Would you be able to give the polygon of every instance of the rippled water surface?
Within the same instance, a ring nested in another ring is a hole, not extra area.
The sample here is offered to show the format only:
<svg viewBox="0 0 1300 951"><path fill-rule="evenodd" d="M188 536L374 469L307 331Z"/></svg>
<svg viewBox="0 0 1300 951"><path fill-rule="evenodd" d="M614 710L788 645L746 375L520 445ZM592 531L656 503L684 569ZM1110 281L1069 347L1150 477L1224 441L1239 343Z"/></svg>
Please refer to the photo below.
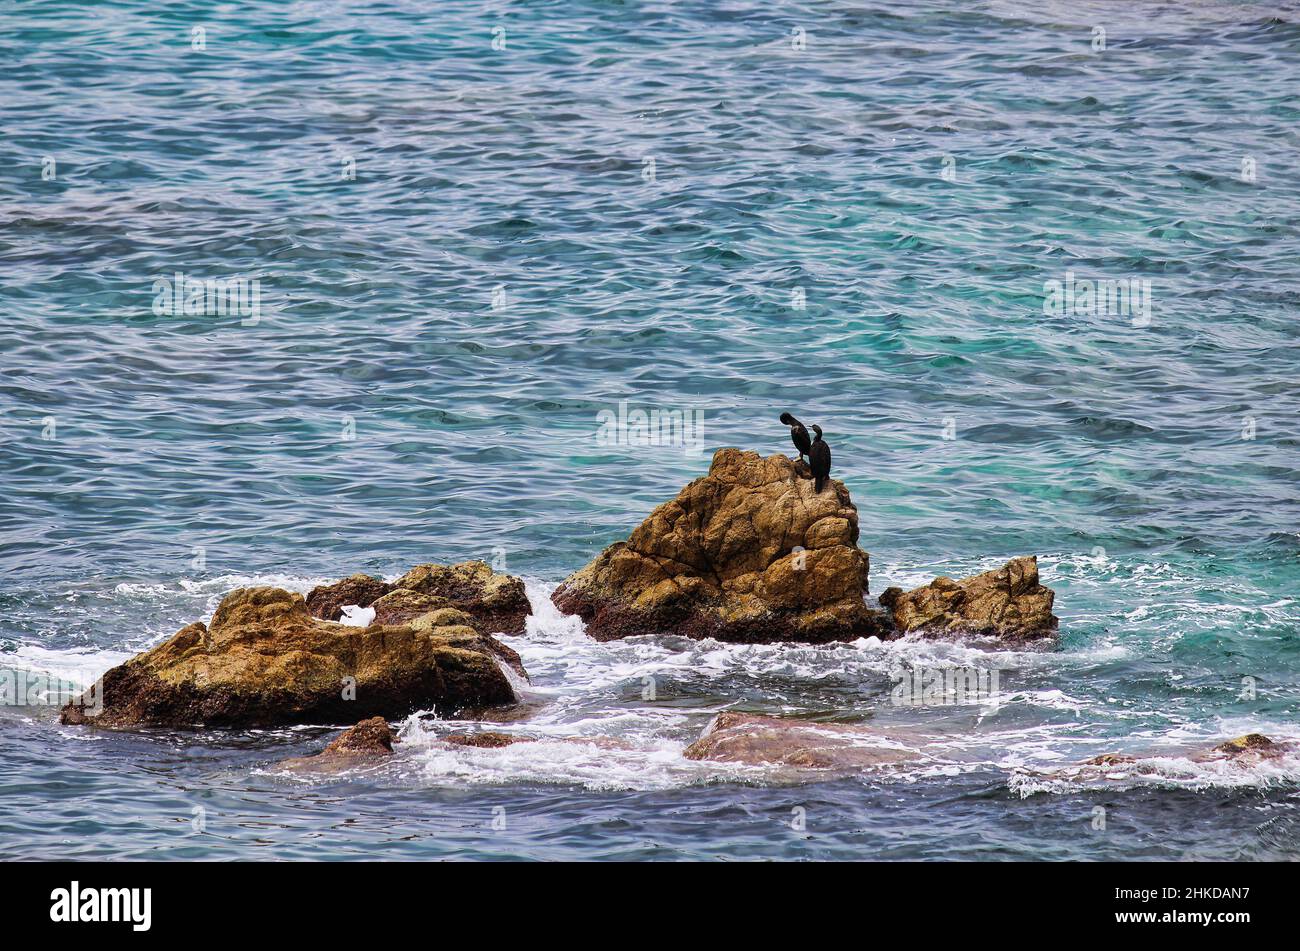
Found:
<svg viewBox="0 0 1300 951"><path fill-rule="evenodd" d="M392 762L333 780L287 778L274 762L318 749L332 731L96 733L58 725L53 709L1 707L0 855L47 858L1293 858L1300 853L1300 759L1253 769L1195 762L1186 752L1250 730L1300 740L1299 237L1300 7L1268 3L636 3L397 3L0 3L0 650L6 669L54 672L82 682L210 612L228 590L257 582L297 589L359 570L392 576L419 562L498 558L527 580L537 613L515 646L532 674L527 718L498 725L541 740L500 750L449 750L435 738L466 725L413 716ZM549 608L548 591L706 467L717 446L788 451L782 409L822 425L859 510L875 593L1037 552L1063 624L1059 646L1027 651L913 642L753 647L649 637L599 645ZM831 779L686 762L680 752L721 708L866 724L929 740L920 766ZM890 701L896 676L917 668L997 668L1005 696L996 704L901 708ZM703 413L699 446L628 447L598 440L598 413L628 407ZM257 313L158 313L155 281L258 278ZM1046 289L1072 277L1149 286L1149 309L1052 311ZM1076 776L1070 764L1116 749L1142 756L1142 768L1112 778Z"/></svg>

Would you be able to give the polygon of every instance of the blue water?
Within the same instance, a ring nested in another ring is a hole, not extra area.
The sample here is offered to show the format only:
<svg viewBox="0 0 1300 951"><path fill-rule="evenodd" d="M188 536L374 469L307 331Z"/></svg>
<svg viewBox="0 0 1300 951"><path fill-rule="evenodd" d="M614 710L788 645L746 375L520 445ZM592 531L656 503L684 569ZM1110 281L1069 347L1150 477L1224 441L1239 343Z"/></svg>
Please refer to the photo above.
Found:
<svg viewBox="0 0 1300 951"><path fill-rule="evenodd" d="M1273 3L514 3L130 3L0 3L0 647L6 667L88 678L209 613L225 591L258 582L296 589L356 571L393 575L420 561L497 560L527 579L540 615L515 645L534 677L528 717L501 727L545 739L505 750L445 750L433 739L465 725L412 718L394 761L375 771L307 783L277 773L276 760L317 750L331 731L106 734L59 726L53 707L1 707L0 855L33 858L1294 858L1300 848L1300 761L1252 770L1195 766L1181 752L1251 730L1300 739L1299 238L1300 7ZM1063 625L1059 646L1023 652L924 643L739 648L650 637L603 646L545 610L547 591L706 468L715 447L791 450L776 416L786 408L822 426L859 511L874 593L1036 552ZM686 764L679 752L725 707L932 732L947 745L925 768L820 781ZM997 707L895 708L889 700L894 674L914 668L997 667L1011 699ZM703 413L703 448L602 445L597 414L628 407ZM259 279L259 313L155 314L155 282L174 276ZM1068 279L1150 281L1149 311L1049 311L1045 288ZM1160 757L1129 780L1076 781L1053 771L1112 749ZM615 752L571 739L613 735L627 747Z"/></svg>

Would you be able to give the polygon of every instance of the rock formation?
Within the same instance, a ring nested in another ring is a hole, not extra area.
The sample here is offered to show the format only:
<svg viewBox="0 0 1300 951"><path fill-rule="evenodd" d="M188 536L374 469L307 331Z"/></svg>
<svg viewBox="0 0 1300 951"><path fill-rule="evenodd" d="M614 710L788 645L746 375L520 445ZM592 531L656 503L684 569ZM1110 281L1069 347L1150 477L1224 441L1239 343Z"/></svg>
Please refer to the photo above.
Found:
<svg viewBox="0 0 1300 951"><path fill-rule="evenodd" d="M1084 761L1080 766L1113 769L1140 766L1148 761L1172 758L1186 758L1194 762L1215 762L1228 761L1246 766L1252 766L1294 754L1300 746L1294 742L1274 740L1262 734L1251 733L1223 742L1209 749L1201 748L1168 749L1148 752L1142 755L1107 753Z"/></svg>
<svg viewBox="0 0 1300 951"><path fill-rule="evenodd" d="M506 648L468 624L455 610L431 612L401 623L352 627L311 617L303 596L268 586L236 590L223 598L209 625L194 622L162 644L107 672L98 695L102 711L86 706L86 696L62 709L62 722L118 727L147 725L246 727L302 723L352 722L365 717L399 718L421 709L448 711L514 703L516 696L497 659Z"/></svg>
<svg viewBox="0 0 1300 951"><path fill-rule="evenodd" d="M346 605L374 608L376 624L394 624L406 622L423 615L434 614L436 625L469 625L488 637L487 642L497 656L525 679L527 675L517 652L490 636L496 632L512 636L524 633L526 618L531 612L523 581L515 577L494 572L485 562L467 562L449 566L426 564L417 566L393 583L362 574L354 575L334 583L313 588L305 600L312 616L328 620L339 620Z"/></svg>
<svg viewBox="0 0 1300 951"><path fill-rule="evenodd" d="M1240 758L1244 756L1252 756L1262 759L1270 759L1279 757L1295 749L1295 744L1273 740L1263 734L1251 733L1229 740L1214 747L1212 753L1223 755L1233 758Z"/></svg>
<svg viewBox="0 0 1300 951"><path fill-rule="evenodd" d="M320 753L310 756L287 759L278 764L282 768L295 771L319 771L330 772L373 764L392 755L396 739L387 722L382 717L374 717L360 722L342 733L326 746Z"/></svg>
<svg viewBox="0 0 1300 951"><path fill-rule="evenodd" d="M523 633L530 608L523 582L516 577L494 572L485 562L476 561L447 566L426 563L415 567L393 583L359 573L334 583L313 588L306 600L311 615L326 620L338 620L345 605L376 608L375 622L383 624L404 621L442 607L455 608L470 616L473 626L482 633L515 636Z"/></svg>
<svg viewBox="0 0 1300 951"><path fill-rule="evenodd" d="M1039 583L1036 555L1013 558L1000 568L957 581L944 576L906 593L896 587L889 588L878 599L890 611L898 632L904 635L916 632L926 636L970 635L994 635L1018 642L1050 636L1057 630L1058 620L1051 612L1055 592Z"/></svg>
<svg viewBox="0 0 1300 951"><path fill-rule="evenodd" d="M306 599L309 612L315 617L333 621L341 620L343 606L353 605L364 608L388 592L392 586L383 580L362 574L356 574L332 584L313 588Z"/></svg>
<svg viewBox="0 0 1300 951"><path fill-rule="evenodd" d="M652 632L742 642L826 642L887 633L887 620L865 605L869 555L857 547L859 517L844 485L834 479L820 495L814 492L807 466L784 455L762 456L729 447L716 452L708 475L690 483L673 500L659 506L626 540L612 545L556 589L552 600L562 612L581 615L589 634L601 641Z"/></svg>
<svg viewBox="0 0 1300 951"><path fill-rule="evenodd" d="M724 712L713 719L699 739L683 752L686 759L757 765L778 765L806 769L829 769L849 771L903 762L920 758L919 752L866 727L842 724L828 724L735 712Z"/></svg>

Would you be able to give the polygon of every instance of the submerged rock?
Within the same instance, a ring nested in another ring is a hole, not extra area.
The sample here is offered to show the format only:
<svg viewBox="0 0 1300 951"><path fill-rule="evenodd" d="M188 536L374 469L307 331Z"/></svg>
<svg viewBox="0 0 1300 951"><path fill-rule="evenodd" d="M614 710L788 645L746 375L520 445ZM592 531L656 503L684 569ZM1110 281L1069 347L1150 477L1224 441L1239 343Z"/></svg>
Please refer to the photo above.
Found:
<svg viewBox="0 0 1300 951"><path fill-rule="evenodd" d="M725 712L714 718L697 741L687 747L683 755L688 759L756 765L779 765L807 769L852 770L893 764L920 758L920 752L905 746L870 728L843 724L827 724L736 712Z"/></svg>
<svg viewBox="0 0 1300 951"><path fill-rule="evenodd" d="M1254 753L1266 757L1280 755L1292 745L1277 742L1262 734L1256 733L1251 733L1229 740L1214 747L1212 752L1234 756L1246 753Z"/></svg>
<svg viewBox="0 0 1300 951"><path fill-rule="evenodd" d="M1136 762L1135 758L1129 755L1116 753L1108 753L1087 760L1081 765L1090 766L1095 766L1112 767L1130 765Z"/></svg>
<svg viewBox="0 0 1300 951"><path fill-rule="evenodd" d="M1246 766L1250 766L1291 755L1300 749L1300 744L1288 741L1278 741L1258 733L1251 733L1223 742L1211 748L1187 748L1155 750L1142 755L1107 753L1084 761L1080 766L1091 767L1118 768L1129 767L1139 768L1173 758L1184 758L1198 763L1229 761Z"/></svg>
<svg viewBox="0 0 1300 951"><path fill-rule="evenodd" d="M890 611L899 634L919 633L928 636L971 634L997 636L1012 640L1029 640L1051 636L1057 630L1058 620L1051 612L1055 592L1039 583L1036 555L1013 558L1000 568L957 581L941 576L928 584L908 592L896 587L889 588L878 599Z"/></svg>
<svg viewBox="0 0 1300 951"><path fill-rule="evenodd" d="M300 723L351 722L368 717L400 718L420 709L446 711L514 703L516 696L497 659L503 646L456 618L425 614L406 623L352 627L311 617L303 596L272 587L239 589L223 598L209 625L191 623L166 642L105 673L98 696L102 710L87 706L87 696L63 707L61 722L123 727L146 725L248 727Z"/></svg>
<svg viewBox="0 0 1300 951"><path fill-rule="evenodd" d="M533 742L533 738L491 731L483 731L474 733L460 733L450 734L441 738L442 742L459 746L479 748L500 748L522 742Z"/></svg>
<svg viewBox="0 0 1300 951"><path fill-rule="evenodd" d="M375 763L393 754L393 744L397 741L387 722L380 716L361 721L340 734L319 753L311 756L287 759L278 764L282 768L297 771L335 771Z"/></svg>
<svg viewBox="0 0 1300 951"><path fill-rule="evenodd" d="M484 634L502 633L511 636L523 634L530 609L524 584L519 578L495 572L485 562L473 561L448 566L429 564L417 565L393 583L361 574L312 589L305 600L312 615L327 620L339 620L344 606L372 607L376 610L375 623L386 624L402 622L440 608L452 607L471 617L472 626Z"/></svg>
<svg viewBox="0 0 1300 951"><path fill-rule="evenodd" d="M857 547L859 517L844 485L835 479L818 495L805 465L782 455L762 456L727 447L716 452L708 475L690 483L671 501L659 506L626 540L610 546L588 565L568 578L551 597L561 611L583 617L588 633L600 641L653 632L740 642L824 642L887 633L885 617L869 610L864 601L870 556Z"/></svg>

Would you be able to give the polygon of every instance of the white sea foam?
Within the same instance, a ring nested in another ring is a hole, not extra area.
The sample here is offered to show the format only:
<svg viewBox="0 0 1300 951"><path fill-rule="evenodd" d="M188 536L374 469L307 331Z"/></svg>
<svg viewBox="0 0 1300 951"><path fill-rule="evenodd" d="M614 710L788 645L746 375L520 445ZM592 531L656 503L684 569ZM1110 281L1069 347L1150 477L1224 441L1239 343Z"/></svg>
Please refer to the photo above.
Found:
<svg viewBox="0 0 1300 951"><path fill-rule="evenodd" d="M1148 730L1129 738L1124 744L1087 738L1075 747L1074 756L1067 758L1047 748L1032 749L1024 743L998 765L1008 770L1007 788L1023 797L1044 793L1061 794L1099 788L1127 789L1148 786L1198 790L1212 788L1265 788L1281 784L1300 784L1300 734L1292 724L1236 718L1220 719L1210 733L1204 725L1181 723L1164 732ZM1271 758L1247 754L1237 757L1210 755L1216 745L1247 733L1261 733L1279 743L1294 746ZM1118 753L1133 760L1103 764L1086 764L1102 753Z"/></svg>
<svg viewBox="0 0 1300 951"><path fill-rule="evenodd" d="M761 696L758 708L772 714L826 712L825 703L875 718L881 730L929 732L920 761L864 777L870 780L908 781L982 769L1000 770L1018 795L1070 791L1098 784L1157 783L1195 788L1211 785L1255 785L1300 780L1300 765L1291 756L1255 764L1188 759L1187 749L1208 749L1218 739L1254 731L1285 738L1286 728L1240 721L1213 724L1088 694L1094 668L1127 660L1147 649L1130 628L1136 625L1146 638L1177 637L1207 609L1207 624L1248 610L1285 615L1295 602L1289 598L1251 606L1247 590L1231 592L1242 603L1211 607L1193 601L1191 582L1168 565L1127 565L1101 556L1039 558L1044 577L1068 577L1071 585L1117 584L1116 575L1138 588L1141 602L1110 615L1123 621L1112 634L1108 624L1075 649L1040 646L1008 650L995 640L866 639L829 645L741 644L649 636L600 643L587 636L580 618L561 615L549 599L555 584L532 579L525 581L532 609L524 635L500 639L519 652L532 682L502 666L513 688L529 709L525 720L497 724L412 717L404 724L393 768L419 783L446 784L531 782L579 785L595 789L655 789L710 782L772 783L805 782L817 774L780 768L692 762L681 755L712 716L742 696ZM289 575L228 574L170 584L122 584L113 592L145 620L160 605L189 617L209 617L222 597L235 588L268 584L304 593L329 579ZM996 704L979 700L955 706L901 708L888 705L888 692L900 675L917 668L996 670L1002 675ZM85 683L133 655L131 651L50 650L26 642L4 658L7 664ZM1118 746L1097 738L1099 723L1132 724L1126 746L1150 750L1134 769L1080 771L1078 763ZM452 746L439 741L446 733L498 728L533 740L497 749ZM883 570L872 586L924 584L939 571ZM646 694L657 685L684 685L697 700L682 705ZM959 575L998 566L990 559L946 572ZM1169 600L1190 602L1170 612Z"/></svg>
<svg viewBox="0 0 1300 951"><path fill-rule="evenodd" d="M0 655L0 668L42 674L83 689L91 684L107 671L134 656L133 652L79 649L51 650L32 643L20 643L14 651Z"/></svg>
<svg viewBox="0 0 1300 951"><path fill-rule="evenodd" d="M913 638L884 642L874 638L832 645L752 644L646 636L601 643L587 637L581 619L560 614L549 599L555 585L529 578L525 584L533 612L523 636L500 638L520 654L533 683L515 685L521 699L541 705L522 722L499 725L412 718L403 725L399 752L422 781L452 784L526 781L584 785L589 788L656 788L715 781L777 783L806 781L816 774L785 768L690 762L680 755L713 715L728 704L679 706L635 699L649 682L699 678L727 684L739 677L804 684L826 684L841 690L864 689L863 710L880 701L899 669L915 666L1037 671L1117 653L1110 645L1098 655L1055 654L1040 650L991 651L992 645ZM980 768L1022 733L999 737L957 735L929 737L924 757L915 764L874 775L895 779L945 775ZM1087 700L1055 689L1011 689L999 701L1019 706L1074 713L1089 705ZM438 741L444 735L483 728L515 733L536 741L493 749L451 746ZM887 735L872 738L875 745L889 745Z"/></svg>
<svg viewBox="0 0 1300 951"><path fill-rule="evenodd" d="M374 621L376 610L372 607L363 608L356 605L344 605L342 609L342 617L338 620L342 625L358 627L366 627Z"/></svg>

